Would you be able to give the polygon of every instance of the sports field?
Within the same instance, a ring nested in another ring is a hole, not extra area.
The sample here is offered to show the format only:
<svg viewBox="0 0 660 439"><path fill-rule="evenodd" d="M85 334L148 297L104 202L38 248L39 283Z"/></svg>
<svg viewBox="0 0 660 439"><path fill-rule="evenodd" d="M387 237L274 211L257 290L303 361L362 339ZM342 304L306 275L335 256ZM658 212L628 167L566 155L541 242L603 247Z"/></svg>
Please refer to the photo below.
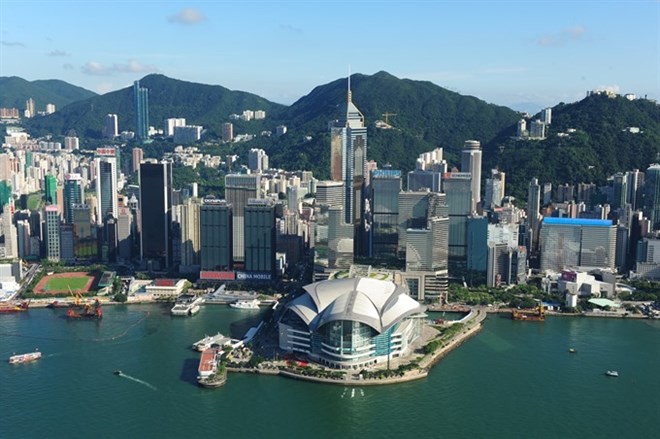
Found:
<svg viewBox="0 0 660 439"><path fill-rule="evenodd" d="M37 294L57 295L64 294L70 294L69 290L83 294L90 292L98 279L98 273L74 272L68 273L61 273L44 276L33 291Z"/></svg>

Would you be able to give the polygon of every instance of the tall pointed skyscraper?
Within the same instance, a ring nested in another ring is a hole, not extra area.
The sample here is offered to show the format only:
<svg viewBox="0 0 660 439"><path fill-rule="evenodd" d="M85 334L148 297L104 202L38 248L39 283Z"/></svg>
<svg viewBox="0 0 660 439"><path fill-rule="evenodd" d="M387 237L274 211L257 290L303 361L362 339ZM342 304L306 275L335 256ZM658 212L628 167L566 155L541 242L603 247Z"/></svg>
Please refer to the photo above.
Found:
<svg viewBox="0 0 660 439"><path fill-rule="evenodd" d="M148 89L141 87L139 81L134 81L134 104L136 116L136 129L135 134L138 140L143 141L148 139L149 122L148 99Z"/></svg>
<svg viewBox="0 0 660 439"><path fill-rule="evenodd" d="M362 114L352 101L352 94L350 86L350 74L348 82L346 116L344 120L336 121L331 128L331 179L335 181L341 180L344 184L344 215L346 223L355 225L360 223L361 219L363 198L362 193L366 172L367 138L367 131Z"/></svg>

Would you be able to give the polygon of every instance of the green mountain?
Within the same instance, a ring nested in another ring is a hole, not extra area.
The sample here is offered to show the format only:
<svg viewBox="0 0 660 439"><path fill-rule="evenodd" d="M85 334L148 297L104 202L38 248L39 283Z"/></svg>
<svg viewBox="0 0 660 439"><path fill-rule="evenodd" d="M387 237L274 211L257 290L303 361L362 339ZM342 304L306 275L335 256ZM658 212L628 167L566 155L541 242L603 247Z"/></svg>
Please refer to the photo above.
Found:
<svg viewBox="0 0 660 439"><path fill-rule="evenodd" d="M507 193L523 200L527 200L527 187L532 177L537 177L541 183L550 182L554 186L567 183L576 185L581 182L592 182L600 185L605 184L608 177L619 171L623 172L634 169L645 170L649 164L659 161L660 145L660 107L655 102L643 99L631 101L621 96L613 97L599 94L589 96L578 102L567 104L561 103L553 108L551 124L545 140L516 140L511 138L516 132L515 124L504 131L485 150L484 171L496 166L506 173ZM639 128L640 132L631 132L630 127Z"/></svg>
<svg viewBox="0 0 660 439"><path fill-rule="evenodd" d="M380 166L388 164L405 172L414 168L416 158L421 153L442 146L451 165L459 165L458 154L465 140L476 139L485 144L489 143L505 128L516 122L520 114L508 108L487 103L471 96L464 96L445 89L427 81L400 79L386 72L379 72L373 75L351 75L352 100L364 115L368 130L368 159L376 160ZM347 94L347 79L339 79L317 87L282 112L280 122L288 126L289 130L286 136L271 139L262 146L268 153L274 166L314 170L316 175L322 179L329 173L329 139L328 122L345 117ZM375 126L376 120L384 120L386 112L390 114L387 118L393 129L380 129Z"/></svg>
<svg viewBox="0 0 660 439"><path fill-rule="evenodd" d="M22 111L26 108L25 101L30 98L34 99L36 111L45 111L46 105L50 103L55 104L58 110L71 103L96 96L96 93L60 80L40 80L30 81L17 77L0 77L0 107L17 108Z"/></svg>
<svg viewBox="0 0 660 439"><path fill-rule="evenodd" d="M140 85L149 89L149 111L150 125L162 129L165 118L184 117L189 124L201 125L212 133L220 133L221 124L229 120L229 114L240 113L245 109L263 110L269 113L285 107L255 95L240 91L232 91L220 86L198 84L169 78L159 74L151 74L140 80ZM29 122L29 129L36 135L50 134L62 135L72 129L81 137L94 139L100 138L106 114L118 114L119 130L135 131L135 115L133 99L133 86L129 87L74 103L51 115ZM241 132L242 121L234 121L235 132ZM260 125L258 121L251 126Z"/></svg>

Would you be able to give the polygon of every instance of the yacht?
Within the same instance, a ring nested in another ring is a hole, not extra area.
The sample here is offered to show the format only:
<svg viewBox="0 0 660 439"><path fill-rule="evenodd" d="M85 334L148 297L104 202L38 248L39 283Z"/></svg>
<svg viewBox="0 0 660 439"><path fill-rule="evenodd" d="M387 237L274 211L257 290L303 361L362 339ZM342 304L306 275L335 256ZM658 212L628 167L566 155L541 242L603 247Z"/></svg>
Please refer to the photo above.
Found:
<svg viewBox="0 0 660 439"><path fill-rule="evenodd" d="M609 370L605 372L605 375L611 377L617 377L619 376L618 371L613 371Z"/></svg>
<svg viewBox="0 0 660 439"><path fill-rule="evenodd" d="M196 314L201 310L201 305L204 301L203 298L192 295L184 294L186 295L179 296L176 301L174 306L171 309L171 314L175 316L191 316Z"/></svg>
<svg viewBox="0 0 660 439"><path fill-rule="evenodd" d="M230 304L230 307L240 309L259 309L260 300L254 299L252 300L239 300L235 302Z"/></svg>

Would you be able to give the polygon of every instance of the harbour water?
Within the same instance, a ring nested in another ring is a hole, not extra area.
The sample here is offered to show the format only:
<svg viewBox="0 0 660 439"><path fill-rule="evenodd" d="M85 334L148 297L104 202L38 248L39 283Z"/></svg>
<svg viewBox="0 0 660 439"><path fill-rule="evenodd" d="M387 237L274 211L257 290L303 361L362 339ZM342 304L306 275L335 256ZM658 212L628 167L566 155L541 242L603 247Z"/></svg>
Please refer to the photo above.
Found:
<svg viewBox="0 0 660 439"><path fill-rule="evenodd" d="M222 306L206 306L193 318L172 318L164 305L104 307L104 320L69 322L63 318L64 311L43 309L0 317L0 409L3 420L0 438L36 437L61 438L94 437L181 437L193 434L207 434L213 437L370 437L479 437L584 438L657 437L660 433L660 321L550 317L544 322L515 322L493 314L486 320L483 331L442 360L424 380L393 386L350 388L295 381L279 377L231 374L225 387L209 391L195 385L199 354L191 350L191 344L205 335L222 332L239 338L259 320L260 311L235 310ZM42 359L32 364L10 365L5 360L13 353L29 352L37 348L44 354ZM606 378L605 370L618 370L619 378Z"/></svg>

